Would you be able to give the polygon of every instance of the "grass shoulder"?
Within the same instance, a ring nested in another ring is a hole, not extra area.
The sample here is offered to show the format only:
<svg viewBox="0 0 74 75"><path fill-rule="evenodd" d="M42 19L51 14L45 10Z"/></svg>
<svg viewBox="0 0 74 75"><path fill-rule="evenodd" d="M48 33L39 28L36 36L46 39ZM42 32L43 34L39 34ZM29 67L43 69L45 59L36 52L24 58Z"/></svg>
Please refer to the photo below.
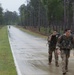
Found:
<svg viewBox="0 0 74 75"><path fill-rule="evenodd" d="M5 26L1 28L0 31L0 75L17 75L16 69L13 58L10 46L8 38L8 31L6 26Z"/></svg>

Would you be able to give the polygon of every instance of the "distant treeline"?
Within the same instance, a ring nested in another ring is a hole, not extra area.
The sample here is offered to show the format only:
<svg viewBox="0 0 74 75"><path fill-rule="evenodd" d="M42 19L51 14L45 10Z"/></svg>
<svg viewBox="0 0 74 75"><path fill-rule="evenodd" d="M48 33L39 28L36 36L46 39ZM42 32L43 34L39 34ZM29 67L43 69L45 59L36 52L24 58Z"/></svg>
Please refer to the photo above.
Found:
<svg viewBox="0 0 74 75"><path fill-rule="evenodd" d="M19 18L19 17L16 11L13 12L6 10L6 12L3 12L3 8L1 7L1 3L0 5L0 25L2 26L3 25L14 24L18 24Z"/></svg>
<svg viewBox="0 0 74 75"><path fill-rule="evenodd" d="M19 25L25 27L23 28L27 28L38 32L44 32L45 34L49 34L47 33L51 32L52 29L55 29L59 31L60 32L66 28L71 28L74 32L74 0L27 0L27 5L23 4L19 7L19 15L16 14L16 12L13 12L12 15L13 15L17 15L13 17L13 16L11 17L13 18L9 20L10 17L9 16L9 14L11 14L9 11L5 12L3 16L4 18L4 23L11 23L13 22L18 24ZM18 15L18 20L17 18ZM9 18L7 18L8 16Z"/></svg>
<svg viewBox="0 0 74 75"><path fill-rule="evenodd" d="M28 0L30 1L26 0L28 1L28 4L27 5L23 4L21 5L19 9L20 15L20 20L19 25L24 26L26 28L33 29L37 30L36 29L40 31L40 29L45 28L45 33L47 33L51 31L53 29L58 29L56 30L61 31L65 29L66 28L72 28L70 29L74 30L74 0Z"/></svg>

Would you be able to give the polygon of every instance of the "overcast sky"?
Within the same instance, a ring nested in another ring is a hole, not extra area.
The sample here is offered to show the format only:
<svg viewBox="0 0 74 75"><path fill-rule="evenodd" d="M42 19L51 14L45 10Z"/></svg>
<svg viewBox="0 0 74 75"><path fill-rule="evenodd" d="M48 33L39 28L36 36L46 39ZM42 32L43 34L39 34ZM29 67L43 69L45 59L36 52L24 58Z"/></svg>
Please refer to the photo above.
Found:
<svg viewBox="0 0 74 75"><path fill-rule="evenodd" d="M26 4L26 0L0 0L1 6L4 10L5 12L6 9L10 11L14 11L18 12L18 8L23 4Z"/></svg>

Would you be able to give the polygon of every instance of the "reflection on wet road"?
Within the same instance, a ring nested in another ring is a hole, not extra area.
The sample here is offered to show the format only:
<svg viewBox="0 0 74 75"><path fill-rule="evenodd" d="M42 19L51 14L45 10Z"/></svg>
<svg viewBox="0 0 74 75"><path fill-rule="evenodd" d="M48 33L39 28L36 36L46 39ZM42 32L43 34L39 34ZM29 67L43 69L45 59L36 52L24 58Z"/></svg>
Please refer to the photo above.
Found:
<svg viewBox="0 0 74 75"><path fill-rule="evenodd" d="M12 28L8 29L9 33L9 39L13 55L15 62L16 67L19 73L17 74L20 75L62 75L61 66L61 63L59 68L55 67L54 60L54 58L51 66L48 65L48 49L46 45L46 40L45 40L41 38L36 37L29 34L25 33L18 29L12 26L10 27ZM73 64L74 60L72 59L71 58L69 69L70 69L70 73L69 71L68 75L73 75L74 67L74 66L70 65Z"/></svg>

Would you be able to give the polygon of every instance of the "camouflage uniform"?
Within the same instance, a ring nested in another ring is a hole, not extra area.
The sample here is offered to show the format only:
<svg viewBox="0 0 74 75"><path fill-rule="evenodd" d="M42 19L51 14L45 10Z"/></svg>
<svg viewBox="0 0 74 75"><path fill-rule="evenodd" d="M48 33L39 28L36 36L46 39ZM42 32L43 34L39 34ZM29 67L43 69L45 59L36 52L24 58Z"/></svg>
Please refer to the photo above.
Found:
<svg viewBox="0 0 74 75"><path fill-rule="evenodd" d="M62 51L61 49L61 53L62 63L62 69L63 73L67 72L68 70L68 59L70 56L70 49L63 49Z"/></svg>
<svg viewBox="0 0 74 75"><path fill-rule="evenodd" d="M48 40L49 47L48 54L49 52L49 57L48 58L50 64L52 61L52 54L54 51L55 60L55 64L58 68L58 56L56 48L56 45L58 37L59 36L55 35L51 35L50 38L51 36L51 40L49 42ZM53 40L52 38L54 36Z"/></svg>
<svg viewBox="0 0 74 75"><path fill-rule="evenodd" d="M49 56L48 59L50 64L52 61L52 54L54 51L55 60L55 64L57 67L58 63L58 56L57 51L55 46L51 46L53 47L49 47Z"/></svg>
<svg viewBox="0 0 74 75"><path fill-rule="evenodd" d="M66 37L65 35L62 35L59 40L59 45L61 52L62 64L62 69L63 73L66 73L68 70L68 59L70 56L70 51L73 47L74 41L73 36ZM69 45L69 43L70 43L70 44Z"/></svg>

